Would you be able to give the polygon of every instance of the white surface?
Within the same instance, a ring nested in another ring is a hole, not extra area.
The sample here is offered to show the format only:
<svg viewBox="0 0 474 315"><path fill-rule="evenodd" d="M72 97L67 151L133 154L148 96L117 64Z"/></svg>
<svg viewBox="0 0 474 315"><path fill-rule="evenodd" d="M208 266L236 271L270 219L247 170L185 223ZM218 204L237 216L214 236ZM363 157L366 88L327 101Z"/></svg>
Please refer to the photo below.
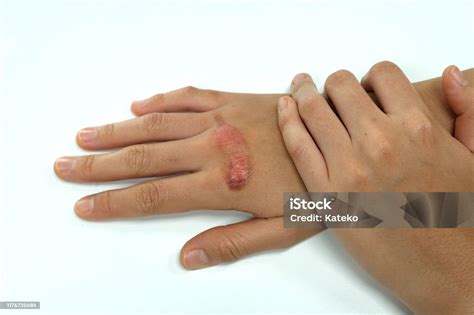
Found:
<svg viewBox="0 0 474 315"><path fill-rule="evenodd" d="M361 77L377 60L390 59L401 65L413 81L440 75L444 66L454 63L464 68L473 66L473 1L422 2L340 1L156 1L0 1L1 170L0 182L0 300L40 300L42 308L38 313L92 312L106 314L191 312L348 313L407 313L405 309L386 294L342 251L328 232L286 251L258 255L234 264L188 273L179 266L177 257L182 244L194 235L212 226L242 220L241 214L203 212L150 219L95 223L82 222L72 213L72 204L81 196L117 185L88 186L65 183L55 177L52 170L53 161L61 155L82 153L74 144L75 133L79 128L130 118L130 101L186 85L226 90L254 92L281 92L286 90L293 75L300 71L311 72L320 84L333 71L346 67Z"/></svg>

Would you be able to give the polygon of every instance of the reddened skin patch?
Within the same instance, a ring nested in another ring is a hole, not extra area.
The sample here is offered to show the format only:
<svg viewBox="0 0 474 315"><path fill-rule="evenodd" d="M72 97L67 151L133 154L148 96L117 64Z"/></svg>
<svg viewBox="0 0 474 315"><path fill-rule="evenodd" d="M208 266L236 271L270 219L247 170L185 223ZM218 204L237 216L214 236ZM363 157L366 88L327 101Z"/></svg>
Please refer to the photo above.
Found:
<svg viewBox="0 0 474 315"><path fill-rule="evenodd" d="M250 164L247 144L241 131L237 128L226 124L222 124L213 131L213 142L218 151L224 155L226 159L226 164L223 168L224 177L229 189L235 190L242 189L247 184L250 174Z"/></svg>

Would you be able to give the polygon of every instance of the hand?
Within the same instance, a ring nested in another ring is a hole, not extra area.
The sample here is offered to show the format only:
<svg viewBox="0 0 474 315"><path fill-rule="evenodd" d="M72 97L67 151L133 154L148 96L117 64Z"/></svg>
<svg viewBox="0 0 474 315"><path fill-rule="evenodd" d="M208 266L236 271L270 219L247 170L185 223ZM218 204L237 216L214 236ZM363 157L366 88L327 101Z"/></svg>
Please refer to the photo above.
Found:
<svg viewBox="0 0 474 315"><path fill-rule="evenodd" d="M337 116L324 97L319 94L317 89L310 77L304 74L297 75L292 82L292 97L281 97L279 107L279 125L287 148L303 180L308 191L468 191L474 189L474 178L471 173L474 168L473 154L463 145L449 134L434 117L428 107L398 67L392 63L384 62L373 67L362 81L362 86L350 72L340 71L329 77L325 85L325 90L337 112ZM380 103L380 107L367 95L367 90L374 92Z"/></svg>
<svg viewBox="0 0 474 315"><path fill-rule="evenodd" d="M302 230L284 229L282 223L282 191L304 191L301 180L286 152L277 125L276 105L279 95L258 95L226 93L192 88L186 88L172 92L155 96L147 100L133 103L132 111L143 116L127 121L95 128L86 128L78 133L77 142L83 149L94 150L124 148L113 153L61 158L55 163L55 169L59 177L69 181L92 182L177 174L181 175L148 181L128 188L103 192L83 198L76 203L75 210L80 217L89 220L97 220L151 215L197 209L235 209L253 214L256 218L240 223L214 228L200 234L188 242L182 250L181 261L186 268L194 269L234 260L258 251L287 247L318 232L313 229Z"/></svg>
<svg viewBox="0 0 474 315"><path fill-rule="evenodd" d="M332 229L332 231L353 257L371 274L389 289L412 310L418 314L469 314L474 308L474 266L472 260L474 253L472 246L474 235L472 229ZM461 139L466 146L473 137L463 131L473 128L472 120L460 124L459 117L473 106L471 101L465 96L469 90L464 86L456 86L449 67L443 74L443 87L450 107L462 109L456 121L456 135L469 135ZM386 76L381 78L384 83L388 77L391 83L385 90L398 87L397 81L404 79L399 69L390 64L384 63L376 66L374 71L369 72L365 82L366 87L372 86L377 78L373 75L378 73L377 68L385 68L384 72ZM427 81L420 84L417 90L426 104L436 99L438 101L444 98L441 91L433 81ZM439 124L449 130L449 117L441 106L431 106L431 114L425 117L435 117ZM300 133L291 132L284 138L294 142L297 135L307 137L299 128L292 127ZM280 115L280 119L294 120L295 116L289 111L293 109L289 106L283 115L292 115L293 119ZM453 186L449 186L433 181L443 190L453 190ZM466 164L467 177L472 178L472 164ZM389 181L388 188L369 186L376 190L392 189L393 182ZM376 90L377 98L383 102L387 95L387 91L379 95ZM432 182L421 188L428 190L434 189ZM374 173L378 182L386 176ZM459 187L466 190L474 188L470 185ZM303 165L299 165L300 172L307 172ZM290 124L286 121L280 124L285 128ZM443 174L442 169L437 169L436 173ZM315 89L307 82L310 91ZM297 126L301 123L296 116ZM433 145L426 149L433 150ZM424 93L430 89L430 94ZM453 165L458 162L453 159ZM315 96L316 101L321 99ZM386 132L394 129L390 128Z"/></svg>
<svg viewBox="0 0 474 315"><path fill-rule="evenodd" d="M229 110L229 122L252 118L246 116L252 115L256 122L247 127L255 137L246 140L252 142L252 147L259 147L258 160L265 164L270 159L276 166L265 173L254 192L254 196L267 193L270 204L278 204L277 208L266 206L268 213L272 209L282 209L281 194L285 191L305 191L294 167L286 152L277 127L276 115L277 99L282 95L257 95L198 90L189 88L155 97L133 104L133 111L142 117L122 123L108 125L97 129L86 129L78 134L77 141L80 146L89 150L98 150L102 148L125 148L111 155L73 157L69 166L68 160L59 159L55 166L56 173L65 180L78 181L103 181L142 176L136 173L130 175L122 173L127 169L127 164L133 164L131 168L139 166L140 157L135 157L133 152L138 153L136 144L141 142L167 140L168 142L156 143L160 149L160 156L153 155L153 161L166 158L165 153L174 154L170 147L173 142L179 148L186 146L184 140L192 134L199 132L200 117L214 114L215 109L227 107L235 110ZM254 219L240 223L213 228L200 234L186 243L181 251L181 261L185 267L191 269L209 266L239 258L260 251L290 246L318 232L317 230L284 229L281 216L270 219ZM452 130L453 126L450 116L450 111L445 111L439 78L414 84L431 108L437 118L447 130ZM149 164L154 175L173 173L176 169L172 160L166 165ZM96 213L82 213L77 205L76 213L84 219L101 219ZM112 159L122 156L129 156L113 164L101 163L99 157ZM190 209L199 208L199 203L184 196ZM136 216L155 213L150 210L149 212L132 211L127 215ZM242 191L227 191L234 198L238 198ZM120 217L112 211L108 216L104 213L103 218ZM201 249L205 252L208 262L200 251L191 253L193 249ZM271 150L263 150L262 143L267 147L276 147ZM280 183L276 187L269 185L265 181L272 183ZM193 157L203 153L192 151ZM144 127L144 132L139 128L134 122ZM131 191L119 190L113 194ZM95 196L110 195L106 192ZM162 115L147 115L154 112ZM190 109L194 113L182 112ZM220 188L226 187L221 181ZM163 127L157 128L161 121ZM250 112L244 112L251 106ZM184 187L191 187L185 183ZM158 122L152 123L155 118ZM157 214L162 212L156 209ZM269 159L271 151L273 156Z"/></svg>

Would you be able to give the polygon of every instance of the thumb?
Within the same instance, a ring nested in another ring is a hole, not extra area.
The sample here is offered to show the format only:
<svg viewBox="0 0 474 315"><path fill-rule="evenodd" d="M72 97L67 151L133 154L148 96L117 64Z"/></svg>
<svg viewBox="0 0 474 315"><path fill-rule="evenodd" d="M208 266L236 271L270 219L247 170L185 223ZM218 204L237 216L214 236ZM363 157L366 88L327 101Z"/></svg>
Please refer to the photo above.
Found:
<svg viewBox="0 0 474 315"><path fill-rule="evenodd" d="M187 269L199 269L208 267L222 263L231 262L261 251L286 248L291 246L323 230L321 229L312 229L284 228L282 216L277 218L263 219L258 218L224 226L215 227L201 233L190 240L184 245L181 251L180 260L183 266Z"/></svg>
<svg viewBox="0 0 474 315"><path fill-rule="evenodd" d="M443 91L449 107L453 110L456 115L455 128L454 136L472 152L474 152L474 88L468 84L469 82L463 73L455 66L450 66L443 71L442 80Z"/></svg>

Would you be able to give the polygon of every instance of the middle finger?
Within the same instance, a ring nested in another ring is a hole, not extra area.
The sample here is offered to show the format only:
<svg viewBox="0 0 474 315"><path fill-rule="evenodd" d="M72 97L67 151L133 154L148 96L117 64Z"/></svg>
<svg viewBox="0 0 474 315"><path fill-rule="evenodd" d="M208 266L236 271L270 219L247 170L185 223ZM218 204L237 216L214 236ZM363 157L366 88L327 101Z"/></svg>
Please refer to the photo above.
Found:
<svg viewBox="0 0 474 315"><path fill-rule="evenodd" d="M167 175L182 172L193 172L199 170L204 164L206 160L205 154L206 150L202 150L202 137L191 138L160 143L140 144L127 147L112 153L91 155L75 157L64 157L57 160L55 164L55 171L60 178L71 181L85 182L108 181L122 180L125 179Z"/></svg>
<svg viewBox="0 0 474 315"><path fill-rule="evenodd" d="M375 123L380 123L386 120L386 116L375 104L365 91L352 73L344 70L340 70L331 75L327 80L325 86L326 93L333 103L341 119L352 138L365 134L367 127Z"/></svg>

